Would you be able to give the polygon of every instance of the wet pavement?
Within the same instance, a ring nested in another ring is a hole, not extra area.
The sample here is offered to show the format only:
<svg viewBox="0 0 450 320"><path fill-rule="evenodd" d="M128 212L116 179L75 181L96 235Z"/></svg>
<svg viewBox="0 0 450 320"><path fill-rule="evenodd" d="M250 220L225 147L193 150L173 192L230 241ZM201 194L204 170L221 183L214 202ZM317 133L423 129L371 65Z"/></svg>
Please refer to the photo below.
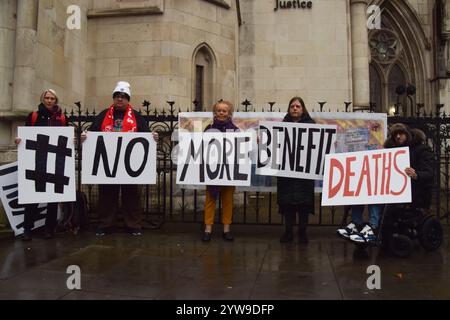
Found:
<svg viewBox="0 0 450 320"><path fill-rule="evenodd" d="M37 236L30 242L25 243L10 236L0 237L0 299L213 299L295 300L300 299L450 299L450 264L449 227L444 227L446 237L442 247L437 251L428 253L418 246L410 258L397 258L384 253L377 248L371 248L362 255L355 251L355 246L334 236L334 227L309 227L309 244L297 244L283 245L278 242L283 227L234 226L235 242L224 242L217 226L211 243L202 243L198 225L188 224L181 226L167 224L160 230L146 230L142 237L134 237L122 232L100 238L89 232L80 235L58 234L56 238L49 240L42 239ZM81 290L68 290L66 283L68 277L67 268L72 265L80 266L81 273ZM367 280L371 275L366 272L369 265L379 265L381 273L381 289L367 289Z"/></svg>

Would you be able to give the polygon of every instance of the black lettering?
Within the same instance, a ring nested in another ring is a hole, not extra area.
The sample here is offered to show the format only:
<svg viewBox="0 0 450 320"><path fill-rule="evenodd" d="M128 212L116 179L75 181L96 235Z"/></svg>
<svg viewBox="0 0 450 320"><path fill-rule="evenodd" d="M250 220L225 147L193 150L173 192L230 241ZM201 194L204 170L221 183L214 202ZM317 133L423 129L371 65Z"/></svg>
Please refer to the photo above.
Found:
<svg viewBox="0 0 450 320"><path fill-rule="evenodd" d="M320 139L318 151L318 156L317 160L316 169L315 173L318 175L321 173L322 169L322 162L323 158L322 153L323 155L324 134L324 129L321 129L320 134Z"/></svg>
<svg viewBox="0 0 450 320"><path fill-rule="evenodd" d="M217 167L215 171L212 171L210 168L210 161L209 161L211 146L214 145L216 146L218 155L218 159L220 159L220 152L221 148L219 140L213 139L209 142L207 149L206 158L206 169L209 179L213 180L218 176L220 169L220 163L217 164Z"/></svg>
<svg viewBox="0 0 450 320"><path fill-rule="evenodd" d="M63 193L65 186L69 185L69 178L64 175L66 157L72 157L72 150L67 147L68 138L64 136L58 136L58 145L51 145L49 142L49 136L41 134L37 134L36 141L31 140L27 140L25 147L28 150L35 150L35 170L26 170L25 175L26 179L35 181L35 188L36 192L46 192L46 183L54 183L54 193ZM47 162L49 153L55 153L55 172L54 174L47 172Z"/></svg>
<svg viewBox="0 0 450 320"><path fill-rule="evenodd" d="M106 149L104 138L103 136L98 136L97 141L95 152L94 162L93 166L92 175L97 175L98 173L100 158L102 159L103 166L106 177L115 177L116 175L120 156L123 137L119 137L118 140L114 164L112 172L109 167L108 155Z"/></svg>
<svg viewBox="0 0 450 320"><path fill-rule="evenodd" d="M304 146L302 143L302 134L306 132L308 130L305 128L298 128L297 151L296 149L296 166L295 171L299 172L303 172L304 168L303 166L300 166L301 158L301 151L304 150Z"/></svg>
<svg viewBox="0 0 450 320"><path fill-rule="evenodd" d="M191 140L186 160L184 164L180 178L180 182L185 180L185 176L190 163L189 158L193 158L194 161L198 159L200 156L200 182L204 182L205 181L204 172L204 158L203 153L204 149L202 140L199 150L196 152L194 144L194 140Z"/></svg>
<svg viewBox="0 0 450 320"><path fill-rule="evenodd" d="M240 146L241 143L246 143L250 141L250 137L237 138L236 136L235 141L235 151L233 176L234 180L247 180L248 176L248 174L240 173L239 170L239 160L241 159L245 159L245 153L240 151L243 149ZM245 147L244 150L245 152Z"/></svg>
<svg viewBox="0 0 450 320"><path fill-rule="evenodd" d="M321 131L319 130L321 129L313 128L309 128L308 137L308 143L307 158L306 163L305 172L310 173L311 160L312 150L316 148L316 146L317 145L313 144L313 134Z"/></svg>
<svg viewBox="0 0 450 320"><path fill-rule="evenodd" d="M231 141L225 138L223 140L223 162L221 166L221 170L220 174L219 179L223 179L224 171L226 171L228 180L231 180L229 164L228 160L228 156L230 156L233 152L233 146ZM230 147L228 151L226 147L228 143Z"/></svg>
<svg viewBox="0 0 450 320"><path fill-rule="evenodd" d="M285 170L287 159L286 158L288 157L290 171L295 169L295 159L296 139L297 131L295 127L293 127L292 130L292 143L291 145L290 133L286 127L285 133L284 146L282 162L282 170Z"/></svg>
<svg viewBox="0 0 450 320"><path fill-rule="evenodd" d="M327 140L327 144L326 148L325 155L330 153L332 146L332 142L333 138L336 134L336 129L325 129L325 131L327 134L328 139Z"/></svg>
<svg viewBox="0 0 450 320"><path fill-rule="evenodd" d="M127 172L130 177L137 177L141 175L144 170L147 163L148 156L149 150L149 144L148 140L142 137L138 137L140 138L135 138L129 142L125 152L125 168ZM138 170L134 171L131 167L130 162L131 158L131 154L133 150L134 147L137 143L141 143L144 148L144 156L141 165Z"/></svg>
<svg viewBox="0 0 450 320"><path fill-rule="evenodd" d="M271 137L271 133L268 129L268 128L264 126L260 126L259 129L259 140L260 138L258 149L258 159L257 168L260 168L265 166L269 163L271 156L270 146L272 138ZM262 163L261 160L261 155L262 151L265 151L267 155L267 159L266 161ZM267 137L267 141L265 144L263 137L263 132Z"/></svg>
<svg viewBox="0 0 450 320"><path fill-rule="evenodd" d="M278 151L281 145L280 145L278 137L278 133L284 131L284 127L280 127L274 126L273 129L273 136L272 155L272 161L271 168L274 169L279 170L281 166L281 164L277 164L276 161L277 161L277 157Z"/></svg>

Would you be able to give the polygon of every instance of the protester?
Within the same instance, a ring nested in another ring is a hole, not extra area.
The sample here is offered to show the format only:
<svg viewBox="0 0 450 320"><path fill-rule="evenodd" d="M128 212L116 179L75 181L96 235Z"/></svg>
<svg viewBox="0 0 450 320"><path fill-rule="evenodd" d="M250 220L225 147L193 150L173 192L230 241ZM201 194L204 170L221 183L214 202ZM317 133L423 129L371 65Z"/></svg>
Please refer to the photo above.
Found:
<svg viewBox="0 0 450 320"><path fill-rule="evenodd" d="M298 230L299 242L304 243L308 242L306 231L309 214L314 211L314 180L300 179L281 177L277 177L277 200L280 212L284 216L285 224L285 233L281 236L280 241L282 243L293 242L293 227L295 223L297 213L299 218L298 225ZM299 97L293 97L289 103L287 113L282 122L311 123L315 123L307 111L304 101Z"/></svg>
<svg viewBox="0 0 450 320"><path fill-rule="evenodd" d="M216 201L219 195L221 196L222 210L223 238L227 241L233 241L234 237L230 230L230 226L232 222L233 208L233 194L235 190L235 186L207 186L205 204L204 218L205 228L202 241L209 242L212 236L212 230L216 208ZM233 106L231 102L225 101L222 100L213 105L213 123L207 126L205 132L211 131L226 132L234 132L240 130L232 123Z"/></svg>
<svg viewBox="0 0 450 320"><path fill-rule="evenodd" d="M51 89L45 89L41 95L40 99L40 103L37 110L29 114L26 120L25 126L67 126L67 121L61 109L58 105L59 100L55 91ZM40 214L38 207L39 204L25 204L24 223L24 232L22 238L23 241L27 241L32 240L32 231L36 219ZM45 229L44 238L49 239L54 237L57 221L58 202L47 203L47 212L45 222ZM16 137L15 142L18 146L21 142L21 137Z"/></svg>
<svg viewBox="0 0 450 320"><path fill-rule="evenodd" d="M139 185L118 185L108 184L108 185L98 185L99 193L98 205L99 221L99 225L96 234L98 236L103 236L114 231L116 214L119 210L118 202L119 198L119 191L121 194L122 213L123 213L126 230L129 234L139 236L142 234L142 230L141 222L143 211L141 203L141 189ZM110 107L103 111L95 118L89 131L110 132L149 132L148 124L142 116L133 108L129 102L131 98L130 83L123 81L119 81L113 91L113 103ZM157 133L153 133L154 139L158 139ZM81 141L85 139L84 133Z"/></svg>

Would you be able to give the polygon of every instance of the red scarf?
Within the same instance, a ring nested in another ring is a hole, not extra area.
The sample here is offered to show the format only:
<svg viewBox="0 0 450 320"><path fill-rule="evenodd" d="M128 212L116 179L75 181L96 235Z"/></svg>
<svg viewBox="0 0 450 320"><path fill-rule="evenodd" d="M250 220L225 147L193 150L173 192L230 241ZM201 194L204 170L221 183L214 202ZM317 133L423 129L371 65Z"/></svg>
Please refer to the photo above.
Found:
<svg viewBox="0 0 450 320"><path fill-rule="evenodd" d="M137 132L137 125L135 116L132 108L130 104L128 104L124 116L122 124L122 132ZM101 130L104 132L109 132L114 131L114 105L110 106L102 123Z"/></svg>

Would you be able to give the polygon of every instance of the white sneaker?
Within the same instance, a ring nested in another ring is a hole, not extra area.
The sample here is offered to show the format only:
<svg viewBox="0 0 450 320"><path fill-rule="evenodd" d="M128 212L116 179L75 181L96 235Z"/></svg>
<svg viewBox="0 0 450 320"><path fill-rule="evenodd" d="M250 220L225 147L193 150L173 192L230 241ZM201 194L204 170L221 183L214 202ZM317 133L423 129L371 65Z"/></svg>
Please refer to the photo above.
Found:
<svg viewBox="0 0 450 320"><path fill-rule="evenodd" d="M350 240L359 243L365 243L372 242L376 240L376 235L374 231L371 227L371 226L367 224L364 227L359 233L354 234L350 236Z"/></svg>
<svg viewBox="0 0 450 320"><path fill-rule="evenodd" d="M358 229L355 223L351 222L346 226L346 227L338 229L336 232L337 234L345 239L349 239L351 235L358 232Z"/></svg>

